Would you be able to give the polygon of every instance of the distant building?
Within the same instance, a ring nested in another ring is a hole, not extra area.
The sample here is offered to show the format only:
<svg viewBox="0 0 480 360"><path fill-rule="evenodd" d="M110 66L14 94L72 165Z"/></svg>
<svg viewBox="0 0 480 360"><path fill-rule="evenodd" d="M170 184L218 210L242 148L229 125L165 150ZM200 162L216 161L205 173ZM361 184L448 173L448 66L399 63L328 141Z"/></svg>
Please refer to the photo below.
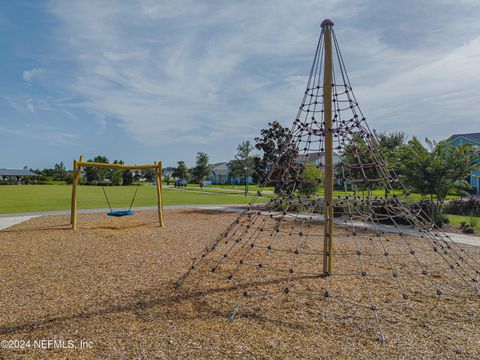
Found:
<svg viewBox="0 0 480 360"><path fill-rule="evenodd" d="M230 173L228 166L228 162L221 162L219 163L215 163L210 165L211 176L210 176L212 184L245 184L245 177L243 176L237 177L233 177ZM248 175L248 183L251 184L252 182L252 177Z"/></svg>
<svg viewBox="0 0 480 360"><path fill-rule="evenodd" d="M211 176L211 180L213 184L230 184L230 173L227 164L229 163L225 162L221 162L219 163L215 163L210 165Z"/></svg>
<svg viewBox="0 0 480 360"><path fill-rule="evenodd" d="M325 161L325 152L321 152L317 151L319 152L311 152L306 154L302 154L298 155L297 160L299 163L304 164L307 162L310 162L317 166L321 167L320 168L324 167ZM333 161L334 165L342 161L340 156L334 152L333 155Z"/></svg>
<svg viewBox="0 0 480 360"><path fill-rule="evenodd" d="M29 170L19 169L0 169L0 181L18 182L19 181L26 177L36 177L39 175L34 173Z"/></svg>
<svg viewBox="0 0 480 360"><path fill-rule="evenodd" d="M478 147L480 152L480 133L468 133L464 134L458 134L452 135L449 139L450 143L455 146L459 146L465 144L471 144ZM479 167L475 170L470 173L470 184L475 190L476 194L480 194L480 161L479 163Z"/></svg>
<svg viewBox="0 0 480 360"><path fill-rule="evenodd" d="M175 170L175 168L173 167L166 167L162 169L162 176L164 176L169 175L167 176L173 177L173 173Z"/></svg>
<svg viewBox="0 0 480 360"><path fill-rule="evenodd" d="M213 184L232 184L239 185L245 183L245 176L234 177L231 175L228 166L228 162L218 162L210 165L211 174L210 179ZM325 157L325 152L312 152L307 154L302 154L297 157L297 161L302 164L305 164L306 162L310 162L317 166L321 168L324 167ZM333 157L334 165L340 162L341 158L338 154L334 153ZM253 181L252 177L248 175L248 183L252 183Z"/></svg>

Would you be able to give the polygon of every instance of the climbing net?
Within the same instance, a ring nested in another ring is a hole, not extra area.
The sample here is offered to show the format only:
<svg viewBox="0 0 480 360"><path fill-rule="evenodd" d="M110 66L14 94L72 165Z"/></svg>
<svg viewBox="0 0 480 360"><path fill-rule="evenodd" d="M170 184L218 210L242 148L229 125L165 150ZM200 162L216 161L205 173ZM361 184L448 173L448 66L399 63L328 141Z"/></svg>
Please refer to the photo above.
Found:
<svg viewBox="0 0 480 360"><path fill-rule="evenodd" d="M467 302L478 305L479 296L480 264L476 256L436 228L422 209L415 210L400 196L387 194L395 189L405 189L395 172L390 169L378 147L374 133L370 130L353 92L335 34L332 29L333 48L332 129L326 129L324 119L323 77L324 33L322 29L305 91L291 130L293 137L292 145L278 156L264 183L278 186L278 196L270 200L268 204L259 204L254 200L219 237L212 242L195 258L189 271L178 280L178 285L191 290L222 289L238 296L231 296L224 306L231 306L232 317L244 309L259 307L269 299L314 299L313 305L304 300L299 308L309 312L309 306L327 312L330 307L333 319L351 315L369 321L372 332L377 334L381 342L385 342L384 325L401 312L418 311L422 309L426 312L442 300ZM326 203L322 195L314 194L306 195L300 190L305 186L322 183L325 152L325 136L330 130L333 134L335 152L340 159L335 166L335 182L345 188L344 193L334 198L334 249L335 271L326 274L321 268L325 254L323 225ZM373 197L370 191L359 193L356 189L386 189L384 197ZM306 177L305 172L310 162L319 170L315 178Z"/></svg>

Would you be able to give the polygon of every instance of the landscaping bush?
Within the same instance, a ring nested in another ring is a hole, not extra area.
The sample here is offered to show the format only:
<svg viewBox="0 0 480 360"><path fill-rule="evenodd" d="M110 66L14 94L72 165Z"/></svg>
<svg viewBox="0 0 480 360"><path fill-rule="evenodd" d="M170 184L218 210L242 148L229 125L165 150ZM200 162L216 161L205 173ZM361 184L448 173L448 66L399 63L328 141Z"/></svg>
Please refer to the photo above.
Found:
<svg viewBox="0 0 480 360"><path fill-rule="evenodd" d="M460 228L463 233L469 234L473 234L474 232L474 227L470 224L465 221L462 221L460 224Z"/></svg>
<svg viewBox="0 0 480 360"><path fill-rule="evenodd" d="M436 203L424 199L419 201L407 204L406 207L410 209L413 214L418 214L417 217L428 223L434 222L436 226L441 227L449 222L447 215L443 214L436 208ZM372 207L377 216L377 220L381 223L386 224L412 225L410 221L404 216L400 214L393 214L391 210L389 210L389 206L398 207L399 199L391 199L384 200L376 200L377 204ZM436 214L432 220L431 214ZM388 215L388 217L383 217Z"/></svg>
<svg viewBox="0 0 480 360"><path fill-rule="evenodd" d="M480 198L470 197L466 199L458 199L449 201L446 205L444 209L446 213L455 215L472 216L480 216Z"/></svg>

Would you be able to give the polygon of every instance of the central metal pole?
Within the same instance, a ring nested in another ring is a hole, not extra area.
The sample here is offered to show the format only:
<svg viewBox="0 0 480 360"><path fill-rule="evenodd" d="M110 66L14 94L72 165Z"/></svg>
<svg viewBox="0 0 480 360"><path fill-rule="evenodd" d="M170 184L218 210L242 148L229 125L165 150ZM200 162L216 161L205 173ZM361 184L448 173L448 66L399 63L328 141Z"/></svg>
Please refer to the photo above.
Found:
<svg viewBox="0 0 480 360"><path fill-rule="evenodd" d="M324 244L323 273L326 275L332 273L333 267L333 220L334 216L333 197L333 140L332 117L332 89L333 85L332 74L333 67L332 44L332 32L333 22L328 19L323 21L321 25L324 33L324 68L323 89L325 144L325 163L324 194L325 207L324 216Z"/></svg>

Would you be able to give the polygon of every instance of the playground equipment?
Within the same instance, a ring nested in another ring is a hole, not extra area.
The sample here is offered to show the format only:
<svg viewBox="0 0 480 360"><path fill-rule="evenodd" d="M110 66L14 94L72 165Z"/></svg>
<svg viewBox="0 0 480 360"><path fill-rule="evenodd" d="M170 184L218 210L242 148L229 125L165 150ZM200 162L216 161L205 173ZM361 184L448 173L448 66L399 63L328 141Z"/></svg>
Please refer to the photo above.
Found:
<svg viewBox="0 0 480 360"><path fill-rule="evenodd" d="M75 230L77 223L77 189L81 173L82 167L90 167L128 170L154 169L156 180L157 203L159 223L160 227L164 227L163 208L163 195L161 183L162 171L162 164L161 160L157 163L144 165L132 165L114 164L91 162L87 162L83 161L83 156L80 156L79 160L73 160L73 178L72 187L71 210L71 219L72 229ZM102 185L102 189L110 210L107 214L108 216L119 217L133 215L132 207L138 190L138 184L131 201L130 206L127 210L116 210L112 209L110 202L104 187Z"/></svg>
<svg viewBox="0 0 480 360"><path fill-rule="evenodd" d="M111 204L104 186L102 184L102 190L110 210L107 214L109 216L118 217L129 216L134 215L134 212L131 210L133 206L140 184L137 184L136 188L131 201L129 208L126 210L113 210Z"/></svg>
<svg viewBox="0 0 480 360"><path fill-rule="evenodd" d="M355 97L330 19L324 20L305 92L291 131L293 141L289 148L278 156L265 181L280 189L278 196L267 205L257 204L255 199L221 235L207 246L195 259L191 267L177 282L178 286L205 294L213 286L234 290L237 295L231 314L232 319L238 311L246 306L259 307L268 300L276 306L279 296L289 296L289 301L304 296L293 311L306 308L310 299L318 300L308 310L317 312L332 310L332 319L371 319L381 342L385 341L381 319L391 319L390 328L394 327L399 314L410 313L412 308L426 307L445 299L444 304L464 302L478 308L479 298L480 262L446 234L441 232L422 211L415 211L398 195L379 197L370 195L370 189L381 189L394 194L394 189L403 189L408 194L397 175L388 167ZM311 153L322 155L316 165L322 175L315 179L303 177L307 164L298 159L308 159ZM346 188L343 196L333 197L334 176L347 186L369 189L367 195L354 194ZM305 196L298 189L313 182L324 186L324 195ZM334 168L334 150L343 158ZM420 321L423 316L414 316L413 321Z"/></svg>

